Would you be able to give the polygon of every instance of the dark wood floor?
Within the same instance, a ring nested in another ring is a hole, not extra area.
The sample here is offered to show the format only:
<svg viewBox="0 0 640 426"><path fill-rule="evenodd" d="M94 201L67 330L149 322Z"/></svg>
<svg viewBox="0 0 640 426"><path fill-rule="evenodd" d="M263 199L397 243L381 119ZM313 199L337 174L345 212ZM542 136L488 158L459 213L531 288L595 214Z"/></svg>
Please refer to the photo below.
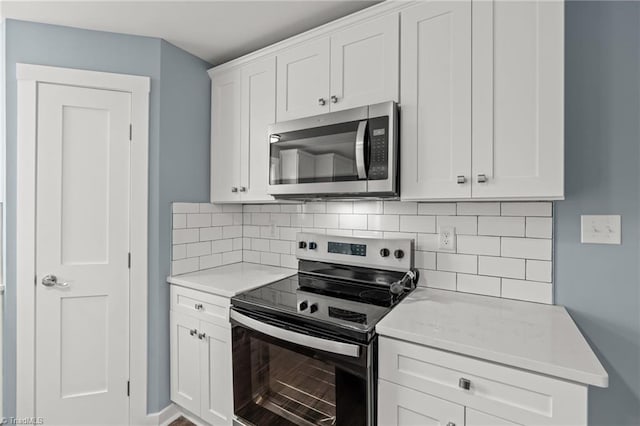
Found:
<svg viewBox="0 0 640 426"><path fill-rule="evenodd" d="M195 426L194 423L190 422L190 421L183 417L179 417L179 418L172 422L169 426Z"/></svg>

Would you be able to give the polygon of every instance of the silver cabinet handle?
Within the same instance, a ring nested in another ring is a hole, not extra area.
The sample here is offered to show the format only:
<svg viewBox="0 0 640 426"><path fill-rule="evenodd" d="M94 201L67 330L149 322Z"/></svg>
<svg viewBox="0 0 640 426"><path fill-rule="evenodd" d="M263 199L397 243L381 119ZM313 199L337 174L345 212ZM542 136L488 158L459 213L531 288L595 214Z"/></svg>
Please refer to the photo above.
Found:
<svg viewBox="0 0 640 426"><path fill-rule="evenodd" d="M252 329L275 338L293 343L298 345L333 353L358 358L360 355L360 347L357 345L330 340L299 333L262 322L239 313L231 309L230 314L230 318L238 324L247 328Z"/></svg>
<svg viewBox="0 0 640 426"><path fill-rule="evenodd" d="M330 99L332 104L333 102L334 104L338 102L338 97L334 95L332 95Z"/></svg>
<svg viewBox="0 0 640 426"><path fill-rule="evenodd" d="M366 131L368 120L364 120L359 122L356 134L355 154L356 160L356 166L359 179L367 179L367 174L365 166L365 143Z"/></svg>
<svg viewBox="0 0 640 426"><path fill-rule="evenodd" d="M191 329L190 331L190 335L193 336L195 336L197 333L197 329Z"/></svg>
<svg viewBox="0 0 640 426"><path fill-rule="evenodd" d="M239 191L242 192L246 192L247 188L243 186L241 186L240 188L239 186Z"/></svg>
<svg viewBox="0 0 640 426"><path fill-rule="evenodd" d="M203 305L199 303L197 304L195 304L194 307L196 310L201 310L203 309Z"/></svg>
<svg viewBox="0 0 640 426"><path fill-rule="evenodd" d="M458 175L460 176L457 176L457 184L462 184L466 183L466 177L462 175Z"/></svg>
<svg viewBox="0 0 640 426"><path fill-rule="evenodd" d="M60 287L64 288L69 287L69 283L67 282L58 282L57 277L54 275L49 274L49 275L44 276L42 279L42 285L46 287Z"/></svg>
<svg viewBox="0 0 640 426"><path fill-rule="evenodd" d="M238 188L236 187L232 187L231 190L232 193L236 193L238 192Z"/></svg>
<svg viewBox="0 0 640 426"><path fill-rule="evenodd" d="M477 182L480 183L486 183L488 180L487 176L484 174L478 174L477 177Z"/></svg>
<svg viewBox="0 0 640 426"><path fill-rule="evenodd" d="M459 387L465 390L469 390L471 386L471 381L468 379L464 378L460 378L459 381Z"/></svg>
<svg viewBox="0 0 640 426"><path fill-rule="evenodd" d="M206 338L206 334L204 333L198 333L198 337L201 341L202 340Z"/></svg>
<svg viewBox="0 0 640 426"><path fill-rule="evenodd" d="M326 102L324 98L319 98L318 100L318 104L319 106L323 106L327 103Z"/></svg>

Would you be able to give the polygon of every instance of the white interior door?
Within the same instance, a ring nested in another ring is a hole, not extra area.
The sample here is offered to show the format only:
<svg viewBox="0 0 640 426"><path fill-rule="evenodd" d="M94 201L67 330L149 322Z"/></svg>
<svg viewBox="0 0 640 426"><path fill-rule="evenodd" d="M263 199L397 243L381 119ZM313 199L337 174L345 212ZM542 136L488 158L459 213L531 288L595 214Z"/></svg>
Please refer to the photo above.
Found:
<svg viewBox="0 0 640 426"><path fill-rule="evenodd" d="M38 87L36 255L36 415L44 417L47 424L128 424L129 405L127 385L129 374L129 273L128 265L129 235L130 147L129 135L131 100L129 93L40 83ZM46 285L46 276L55 276L58 284Z"/></svg>

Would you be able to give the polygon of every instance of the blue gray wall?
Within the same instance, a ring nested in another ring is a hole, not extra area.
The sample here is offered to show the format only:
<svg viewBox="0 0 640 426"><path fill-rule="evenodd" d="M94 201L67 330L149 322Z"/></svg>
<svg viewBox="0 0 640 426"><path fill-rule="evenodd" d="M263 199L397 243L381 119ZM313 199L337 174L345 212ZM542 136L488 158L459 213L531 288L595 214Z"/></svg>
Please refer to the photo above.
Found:
<svg viewBox="0 0 640 426"><path fill-rule="evenodd" d="M7 260L5 304L4 381L4 403L5 415L15 415L15 332L16 304L15 286L16 158L16 104L17 88L15 74L15 63L27 63L147 76L151 77L149 151L149 382L148 412L157 412L169 403L169 382L168 287L165 282L170 262L170 200L200 201L208 199L209 115L210 84L206 72L208 64L159 39L83 30L64 27L8 20L6 24L7 134Z"/></svg>
<svg viewBox="0 0 640 426"><path fill-rule="evenodd" d="M581 2L569 1L566 5L566 79L565 83L566 103L565 116L566 138L566 200L555 204L555 263L556 303L565 305L597 354L610 375L610 387L606 389L592 388L589 395L590 425L640 425L640 91L640 2ZM622 246L613 246L580 244L580 214L622 214Z"/></svg>

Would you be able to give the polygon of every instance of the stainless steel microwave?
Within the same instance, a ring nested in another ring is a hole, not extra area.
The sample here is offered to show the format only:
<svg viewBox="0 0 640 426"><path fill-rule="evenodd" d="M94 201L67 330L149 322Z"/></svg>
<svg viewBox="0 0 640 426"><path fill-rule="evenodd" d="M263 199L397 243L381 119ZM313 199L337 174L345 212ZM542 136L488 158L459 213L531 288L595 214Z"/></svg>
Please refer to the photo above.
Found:
<svg viewBox="0 0 640 426"><path fill-rule="evenodd" d="M268 193L278 198L303 199L336 198L395 198L399 197L398 148L398 105L394 102L387 102L317 116L272 124L269 128L270 156Z"/></svg>

